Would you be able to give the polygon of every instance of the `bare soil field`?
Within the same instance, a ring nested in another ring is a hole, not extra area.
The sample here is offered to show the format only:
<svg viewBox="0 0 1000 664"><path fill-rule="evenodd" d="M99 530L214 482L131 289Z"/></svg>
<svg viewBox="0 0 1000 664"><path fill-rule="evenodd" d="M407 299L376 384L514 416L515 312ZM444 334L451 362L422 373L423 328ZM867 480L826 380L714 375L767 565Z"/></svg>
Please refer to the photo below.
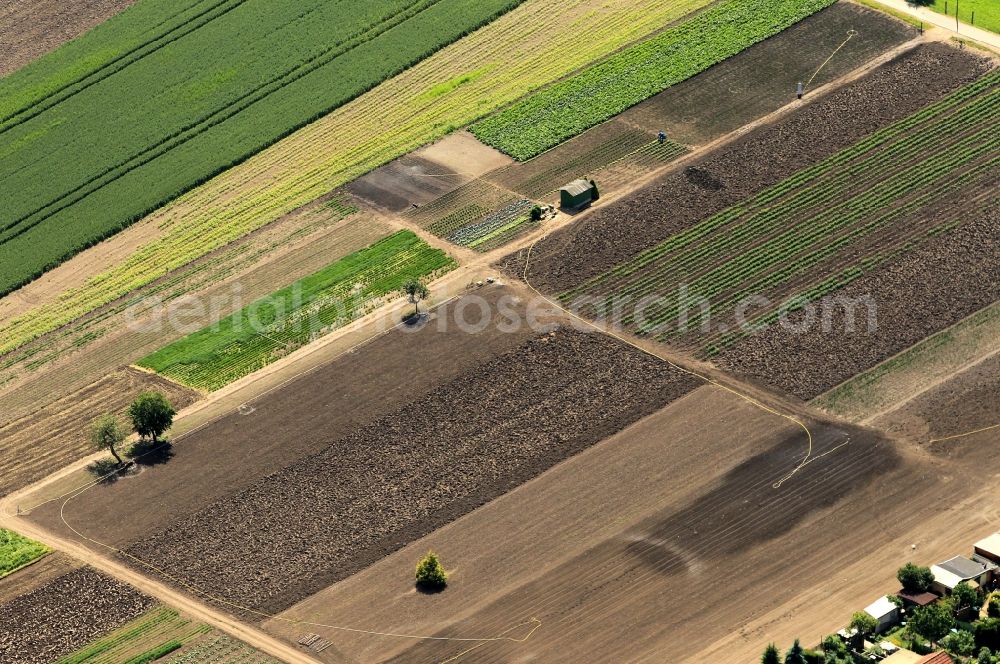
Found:
<svg viewBox="0 0 1000 664"><path fill-rule="evenodd" d="M177 410L191 404L199 397L198 393L161 377L131 368L123 368L109 374L84 388L47 405L32 413L0 426L0 489L2 495L32 483L75 460L86 456L93 451L89 442L89 425L99 415L111 412L123 417L128 406L141 392L153 390L163 393Z"/></svg>
<svg viewBox="0 0 1000 664"><path fill-rule="evenodd" d="M84 567L59 576L46 584L4 603L0 611L0 661L22 664L47 664L85 645L95 638L121 626L150 609L157 602L128 586L89 567Z"/></svg>
<svg viewBox="0 0 1000 664"><path fill-rule="evenodd" d="M848 308L831 308L830 326L816 325L804 332L798 330L799 315L791 314L787 325L773 325L738 342L713 359L720 367L767 383L803 399L810 399L1000 299L1000 209L995 207L985 215L976 217L958 229L933 239L897 260L879 266L838 293L838 297L860 299L868 298L874 303L877 324L870 330L867 321L858 321L853 331L848 331Z"/></svg>
<svg viewBox="0 0 1000 664"><path fill-rule="evenodd" d="M620 120L654 132L662 130L674 141L691 145L707 143L795 100L796 84L807 82L815 75L809 89L814 89L837 79L886 51L918 35L914 27L873 10L847 2L840 2L805 19L776 36L762 42L692 78L673 87L621 114ZM849 31L857 32L848 42Z"/></svg>
<svg viewBox="0 0 1000 664"><path fill-rule="evenodd" d="M133 4L137 0L34 0L27 2L20 0L0 0L0 77L7 75L64 43L80 35Z"/></svg>
<svg viewBox="0 0 1000 664"><path fill-rule="evenodd" d="M597 209L574 224L547 237L532 251L530 279L535 286L554 293L570 289L711 215L733 205L902 118L982 75L992 65L978 56L942 44L932 43L917 46L851 83L812 100L770 125L763 126L731 143L664 175L653 183L624 198ZM523 250L506 257L500 265L508 273L521 276L525 254ZM921 80L921 86L914 87L913 80Z"/></svg>
<svg viewBox="0 0 1000 664"><path fill-rule="evenodd" d="M899 408L876 419L874 425L896 436L922 443L928 451L935 455L964 462L974 466L983 464L987 467L994 463L1000 450L1000 428L991 428L1000 423L1000 355L995 354L951 379L936 386ZM937 440L981 429L988 429L975 434L946 440Z"/></svg>
<svg viewBox="0 0 1000 664"><path fill-rule="evenodd" d="M509 157L481 143L466 131L454 133L439 141L395 160L355 180L346 186L347 191L376 206L394 212L401 212L413 207L418 207L430 202L489 171L506 166L512 162Z"/></svg>
<svg viewBox="0 0 1000 664"><path fill-rule="evenodd" d="M500 332L494 323L478 334L463 333L451 319L445 332L438 332L438 322L453 315L454 308L436 310L432 322L418 330L397 329L306 374L294 378L237 409L228 410L175 443L169 463L145 468L140 475L97 488L66 505L65 518L91 537L120 546L150 536L170 525L180 515L190 515L250 486L264 477L323 451L334 441L455 380L459 376L474 371L494 356L510 351L535 334L526 327L514 332ZM59 502L32 512L32 518L70 537L59 519ZM125 504L158 506L154 509L134 513L132 518L109 521L106 516ZM513 291L499 287L479 291L496 310L496 300ZM187 488L178 492L179 483Z"/></svg>
<svg viewBox="0 0 1000 664"><path fill-rule="evenodd" d="M895 480L912 475L910 464L891 445L870 432L809 421L816 438L815 460L776 490L771 485L795 466L805 453L802 436L779 419L711 386L703 387L500 498L358 574L291 608L283 617L390 631L453 637L525 636L530 628L522 623L536 617L540 627L523 643L420 643L330 632L348 658L326 658L326 662L439 662L448 660L486 662L541 661L547 662L620 661L623 652L636 661L751 661L746 652L700 660L690 655L697 647L736 631L744 618L780 605L801 588L836 577L838 568L883 524L867 523L853 536L847 515L868 499L891 505L898 499ZM413 558L430 548L438 551L453 574L449 588L440 595L415 594L407 585ZM825 528L836 534L845 549L818 546ZM297 628L270 621L266 628L291 639Z"/></svg>
<svg viewBox="0 0 1000 664"><path fill-rule="evenodd" d="M697 382L657 360L602 335L562 327L519 345L390 413L339 438L305 424L278 428L291 437L306 436L328 441L325 448L196 513L181 518L161 532L126 548L129 553L182 576L188 581L257 610L279 611L504 493L691 390Z"/></svg>

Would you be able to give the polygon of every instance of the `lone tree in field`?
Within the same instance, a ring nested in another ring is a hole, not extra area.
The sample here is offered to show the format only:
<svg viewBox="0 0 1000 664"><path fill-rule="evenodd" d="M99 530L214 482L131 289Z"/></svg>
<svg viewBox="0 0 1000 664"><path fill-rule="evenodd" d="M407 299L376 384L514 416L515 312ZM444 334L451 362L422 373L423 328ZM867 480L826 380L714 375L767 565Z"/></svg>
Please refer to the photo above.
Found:
<svg viewBox="0 0 1000 664"><path fill-rule="evenodd" d="M761 664L781 664L779 649L772 643L767 646L761 659Z"/></svg>
<svg viewBox="0 0 1000 664"><path fill-rule="evenodd" d="M158 441L158 437L171 427L173 418L176 413L172 406L162 394L157 392L146 392L139 395L135 401L131 404L128 410L135 432L143 439L150 438L154 447Z"/></svg>
<svg viewBox="0 0 1000 664"><path fill-rule="evenodd" d="M438 591L444 589L447 584L447 574L440 562L438 557L432 550L419 562L416 568L416 584L420 587L427 590Z"/></svg>
<svg viewBox="0 0 1000 664"><path fill-rule="evenodd" d="M934 576L930 569L926 567L921 567L909 562L897 571L897 578L905 591L912 592L927 592L930 588L934 580Z"/></svg>
<svg viewBox="0 0 1000 664"><path fill-rule="evenodd" d="M429 297L430 292L426 285L416 279L411 279L404 284L401 289L404 295L406 295L410 303L414 304L415 308L413 316L419 315L419 302Z"/></svg>
<svg viewBox="0 0 1000 664"><path fill-rule="evenodd" d="M126 434L117 417L111 414L106 414L93 421L91 428L91 444L97 449L110 451L120 466L124 464L116 449L126 438Z"/></svg>

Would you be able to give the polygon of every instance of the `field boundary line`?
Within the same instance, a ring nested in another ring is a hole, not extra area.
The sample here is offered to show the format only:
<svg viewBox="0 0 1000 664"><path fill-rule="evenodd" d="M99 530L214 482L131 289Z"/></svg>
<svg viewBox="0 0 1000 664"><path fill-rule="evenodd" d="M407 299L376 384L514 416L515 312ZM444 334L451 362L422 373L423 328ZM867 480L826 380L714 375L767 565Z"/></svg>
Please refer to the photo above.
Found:
<svg viewBox="0 0 1000 664"><path fill-rule="evenodd" d="M664 362L676 370L724 390L767 412L788 420L803 430L807 438L807 453L800 463L789 473L772 484L772 488L778 489L807 465L813 461L833 452L850 443L850 438L819 456L813 458L814 441L812 432L804 422L794 416L782 413L749 395L745 394L701 373L680 365L641 346L611 329L603 327L567 309L544 294L532 285L528 277L531 255L535 246L548 235L543 235L537 239L528 247L523 274L523 279L527 286L540 297L565 313L597 331L604 333L632 347L649 356Z"/></svg>

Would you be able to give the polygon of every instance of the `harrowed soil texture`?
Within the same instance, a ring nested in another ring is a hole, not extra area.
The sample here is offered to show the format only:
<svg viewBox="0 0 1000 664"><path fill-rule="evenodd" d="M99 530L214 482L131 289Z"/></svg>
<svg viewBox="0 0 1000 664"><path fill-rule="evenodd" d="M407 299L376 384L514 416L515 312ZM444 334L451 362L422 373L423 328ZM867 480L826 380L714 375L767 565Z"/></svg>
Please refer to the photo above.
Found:
<svg viewBox="0 0 1000 664"><path fill-rule="evenodd" d="M970 52L937 43L919 45L856 80L796 110L772 124L758 128L738 140L686 165L622 199L597 208L585 217L539 242L532 251L529 278L533 286L554 293L568 290L722 210L736 204L909 115L984 74L991 66L990 62ZM502 259L498 267L518 279L522 276L526 250L521 250Z"/></svg>
<svg viewBox="0 0 1000 664"><path fill-rule="evenodd" d="M0 662L23 664L47 664L74 652L100 637L137 618L156 605L156 601L129 586L88 567L84 567L58 577L42 587L22 595L0 607Z"/></svg>
<svg viewBox="0 0 1000 664"><path fill-rule="evenodd" d="M854 330L850 331L848 307L831 306L829 324L801 325L803 313L789 315L786 325L775 324L738 342L714 358L717 365L736 373L749 375L803 399L810 399L1000 299L1000 206L994 206L953 231L939 235L895 261L882 265L835 294L842 301L868 303L854 308ZM874 313L873 325L869 326L868 314L870 307Z"/></svg>
<svg viewBox="0 0 1000 664"><path fill-rule="evenodd" d="M529 340L390 413L332 442L325 450L301 460L127 548L128 552L162 567L201 588L253 609L278 612L504 493L692 390L698 383L664 363L603 335L563 327ZM274 431L279 436L324 436L322 431Z"/></svg>

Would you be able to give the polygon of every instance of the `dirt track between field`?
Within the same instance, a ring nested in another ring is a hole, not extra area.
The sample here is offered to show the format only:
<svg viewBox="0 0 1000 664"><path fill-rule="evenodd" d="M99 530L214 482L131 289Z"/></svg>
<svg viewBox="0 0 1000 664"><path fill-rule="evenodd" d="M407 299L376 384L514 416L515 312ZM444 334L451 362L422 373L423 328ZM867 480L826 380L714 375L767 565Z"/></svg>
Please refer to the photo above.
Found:
<svg viewBox="0 0 1000 664"><path fill-rule="evenodd" d="M33 0L29 3L22 0L0 0L0 77L5 76L50 51L80 35L133 4L137 0Z"/></svg>

